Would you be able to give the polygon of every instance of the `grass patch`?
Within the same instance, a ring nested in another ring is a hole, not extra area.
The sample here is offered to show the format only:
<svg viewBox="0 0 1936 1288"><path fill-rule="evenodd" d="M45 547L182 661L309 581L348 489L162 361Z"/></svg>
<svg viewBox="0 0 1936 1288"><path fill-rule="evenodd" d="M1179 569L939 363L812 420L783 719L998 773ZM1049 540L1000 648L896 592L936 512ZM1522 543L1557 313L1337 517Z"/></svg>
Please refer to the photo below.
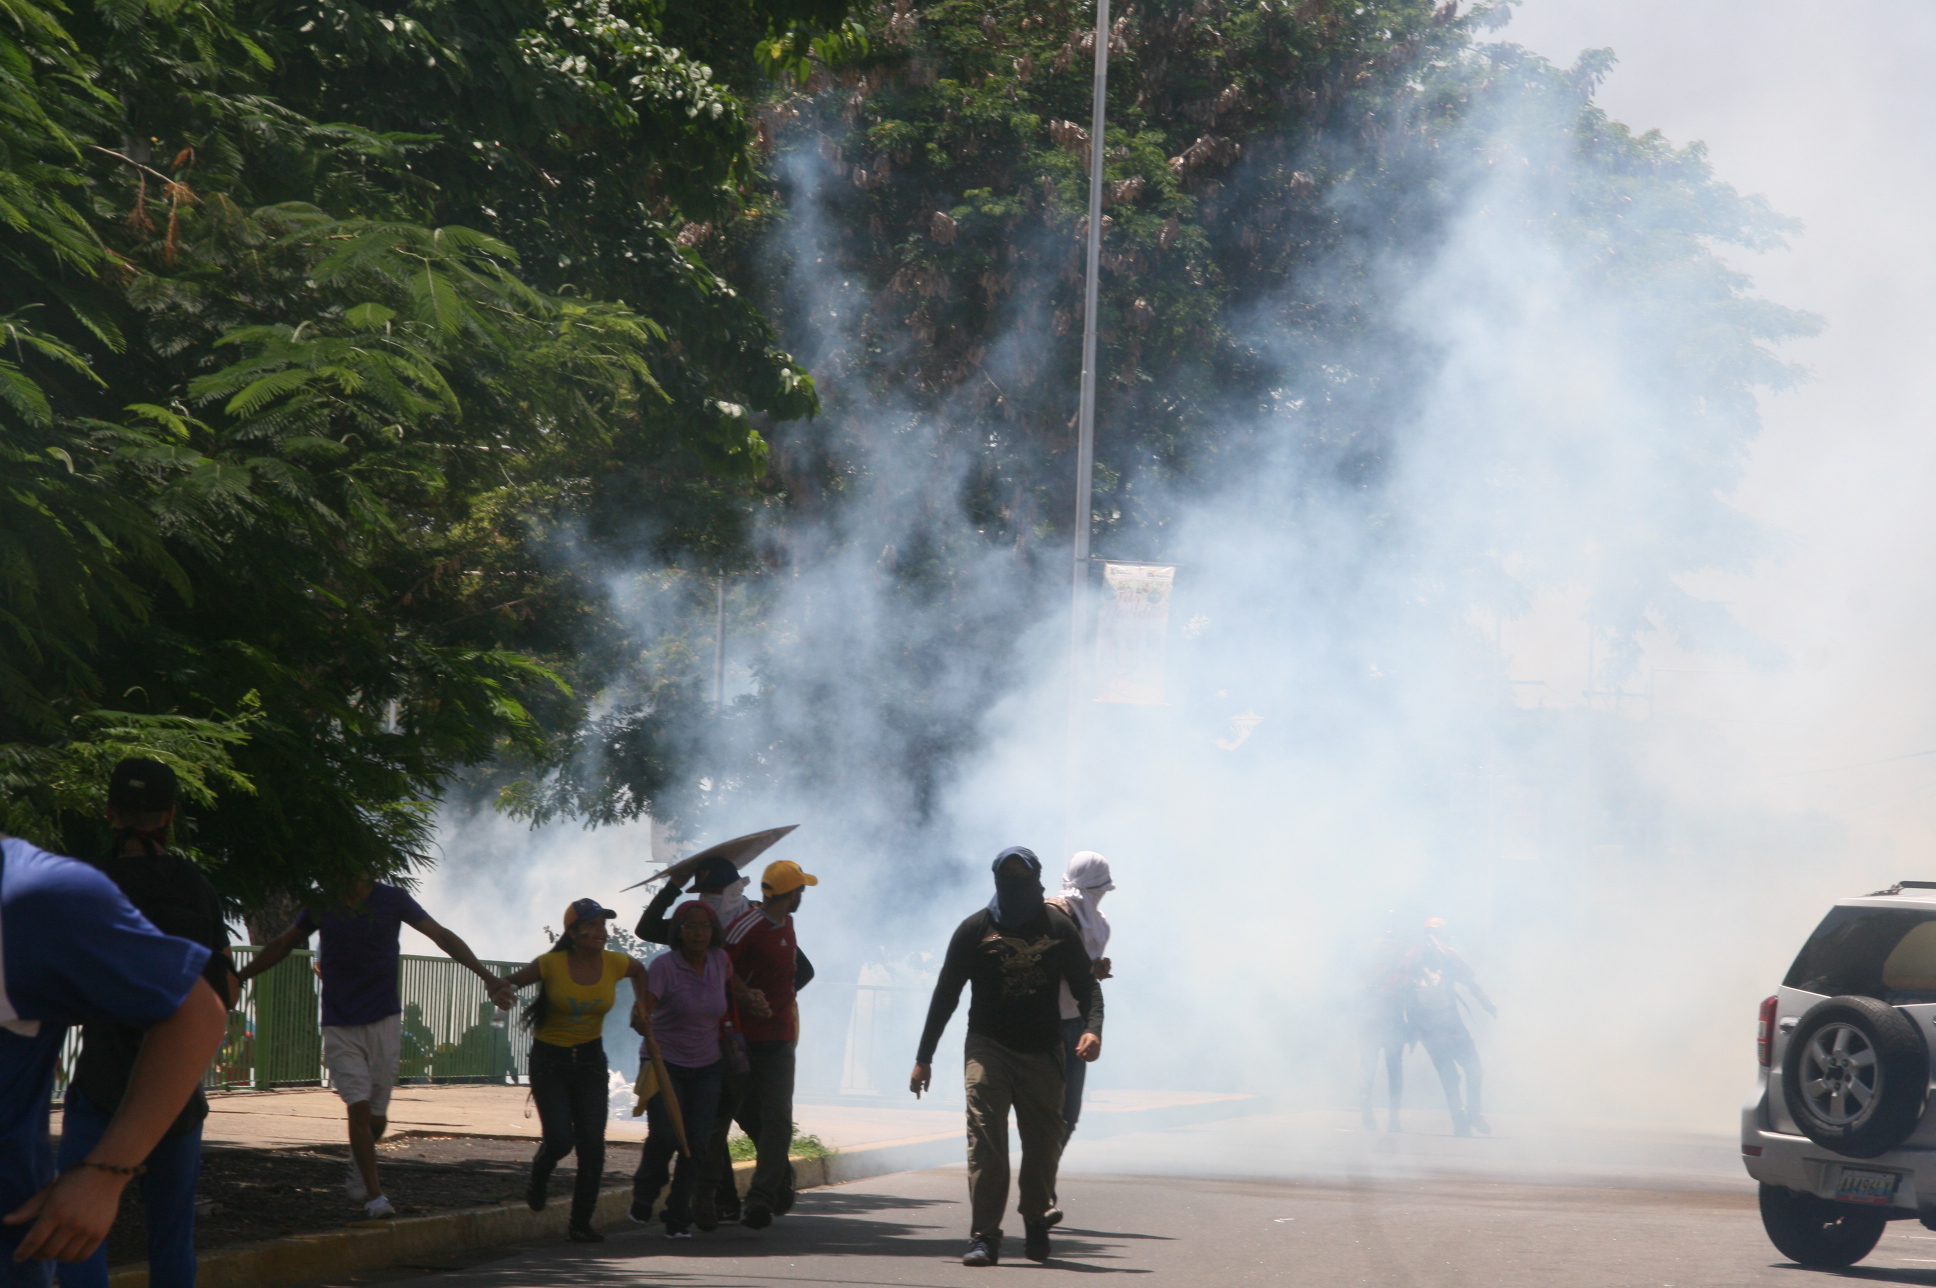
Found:
<svg viewBox="0 0 1936 1288"><path fill-rule="evenodd" d="M830 1156L833 1152L816 1135L800 1133L796 1125L789 1154L794 1157L817 1158ZM729 1156L733 1162L753 1160L756 1156L756 1147L751 1138L735 1130L728 1140Z"/></svg>

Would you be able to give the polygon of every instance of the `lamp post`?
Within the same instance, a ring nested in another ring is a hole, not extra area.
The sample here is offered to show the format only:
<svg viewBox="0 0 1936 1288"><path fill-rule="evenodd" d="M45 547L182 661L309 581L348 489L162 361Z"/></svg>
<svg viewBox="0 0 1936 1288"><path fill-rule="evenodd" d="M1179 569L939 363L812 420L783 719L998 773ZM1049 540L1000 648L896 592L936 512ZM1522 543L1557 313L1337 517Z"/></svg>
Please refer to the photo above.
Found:
<svg viewBox="0 0 1936 1288"><path fill-rule="evenodd" d="M1110 0L1096 0L1096 11L1084 308L1072 554L1072 602L1067 783L1065 839L1073 845L1081 728L1083 668L1092 512L1091 492L1094 456L1099 278L1105 141L1106 88L1110 37Z"/></svg>

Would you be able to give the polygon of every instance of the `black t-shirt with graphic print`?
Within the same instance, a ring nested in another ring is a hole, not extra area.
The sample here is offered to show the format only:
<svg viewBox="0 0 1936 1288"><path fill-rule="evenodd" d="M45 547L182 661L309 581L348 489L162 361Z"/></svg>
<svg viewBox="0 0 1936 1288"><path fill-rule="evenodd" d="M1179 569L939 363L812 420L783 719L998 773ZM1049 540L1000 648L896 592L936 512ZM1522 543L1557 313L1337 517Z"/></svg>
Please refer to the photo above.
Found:
<svg viewBox="0 0 1936 1288"><path fill-rule="evenodd" d="M1084 1031L1101 1036L1104 1007L1102 993L1076 927L1067 915L1045 906L1041 913L1013 932L1002 931L986 907L963 920L951 940L936 984L916 1063L931 1064L936 1045L956 1008L963 986L972 984L967 1031L991 1039L1012 1050L1029 1054L1058 1048L1061 1039L1058 983L1065 979L1085 1021Z"/></svg>

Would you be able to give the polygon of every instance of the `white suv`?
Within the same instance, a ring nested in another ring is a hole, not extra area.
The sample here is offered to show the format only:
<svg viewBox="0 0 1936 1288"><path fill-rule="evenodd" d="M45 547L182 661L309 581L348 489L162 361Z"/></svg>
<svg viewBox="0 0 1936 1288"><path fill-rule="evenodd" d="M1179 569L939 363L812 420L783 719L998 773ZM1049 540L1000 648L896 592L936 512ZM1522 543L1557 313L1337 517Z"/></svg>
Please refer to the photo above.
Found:
<svg viewBox="0 0 1936 1288"><path fill-rule="evenodd" d="M1760 1183L1760 1209L1767 1235L1784 1255L1805 1266L1848 1266L1870 1253L1890 1219L1918 1218L1936 1230L1936 1114L1926 1114L1936 1036L1936 882L1904 881L1893 888L1837 903L1804 945L1777 994L1761 1003L1757 1046L1761 1070L1756 1090L1742 1111L1742 1147L1746 1169Z"/></svg>

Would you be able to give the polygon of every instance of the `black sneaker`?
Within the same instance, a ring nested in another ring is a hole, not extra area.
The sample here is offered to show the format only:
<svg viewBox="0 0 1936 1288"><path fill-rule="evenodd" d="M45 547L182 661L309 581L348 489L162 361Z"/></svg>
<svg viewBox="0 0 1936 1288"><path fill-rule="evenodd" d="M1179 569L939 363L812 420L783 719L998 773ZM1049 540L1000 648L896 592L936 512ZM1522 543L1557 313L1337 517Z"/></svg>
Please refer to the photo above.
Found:
<svg viewBox="0 0 1936 1288"><path fill-rule="evenodd" d="M665 1237L669 1239L690 1238L691 1232L688 1223L669 1219L664 1222Z"/></svg>
<svg viewBox="0 0 1936 1288"><path fill-rule="evenodd" d="M767 1228L772 1223L773 1215L771 1208L763 1202L754 1202L747 1205L740 1223L745 1227L756 1230Z"/></svg>
<svg viewBox="0 0 1936 1288"><path fill-rule="evenodd" d="M552 1168L534 1163L527 1183L526 1202L532 1211L542 1211L546 1207L548 1182Z"/></svg>
<svg viewBox="0 0 1936 1288"><path fill-rule="evenodd" d="M716 1230L720 1224L715 1195L700 1186L693 1199L693 1225L698 1231L710 1233Z"/></svg>
<svg viewBox="0 0 1936 1288"><path fill-rule="evenodd" d="M640 1199L635 1197L629 1208L629 1215L632 1220L641 1224L649 1224L652 1218L652 1205L649 1201Z"/></svg>
<svg viewBox="0 0 1936 1288"><path fill-rule="evenodd" d="M999 1264L999 1237L991 1238L977 1235L973 1237L962 1259L963 1266L984 1267Z"/></svg>
<svg viewBox="0 0 1936 1288"><path fill-rule="evenodd" d="M1064 1220L1064 1214L1058 1206L1051 1206L1043 1215L1041 1224L1047 1227L1056 1227Z"/></svg>
<svg viewBox="0 0 1936 1288"><path fill-rule="evenodd" d="M574 1226L568 1229L568 1240L577 1243L586 1243L590 1244L601 1243L605 1241L605 1236L588 1226Z"/></svg>
<svg viewBox="0 0 1936 1288"><path fill-rule="evenodd" d="M1027 1259L1039 1262L1046 1262L1050 1255L1050 1225L1045 1222L1025 1222L1025 1241L1024 1254Z"/></svg>

